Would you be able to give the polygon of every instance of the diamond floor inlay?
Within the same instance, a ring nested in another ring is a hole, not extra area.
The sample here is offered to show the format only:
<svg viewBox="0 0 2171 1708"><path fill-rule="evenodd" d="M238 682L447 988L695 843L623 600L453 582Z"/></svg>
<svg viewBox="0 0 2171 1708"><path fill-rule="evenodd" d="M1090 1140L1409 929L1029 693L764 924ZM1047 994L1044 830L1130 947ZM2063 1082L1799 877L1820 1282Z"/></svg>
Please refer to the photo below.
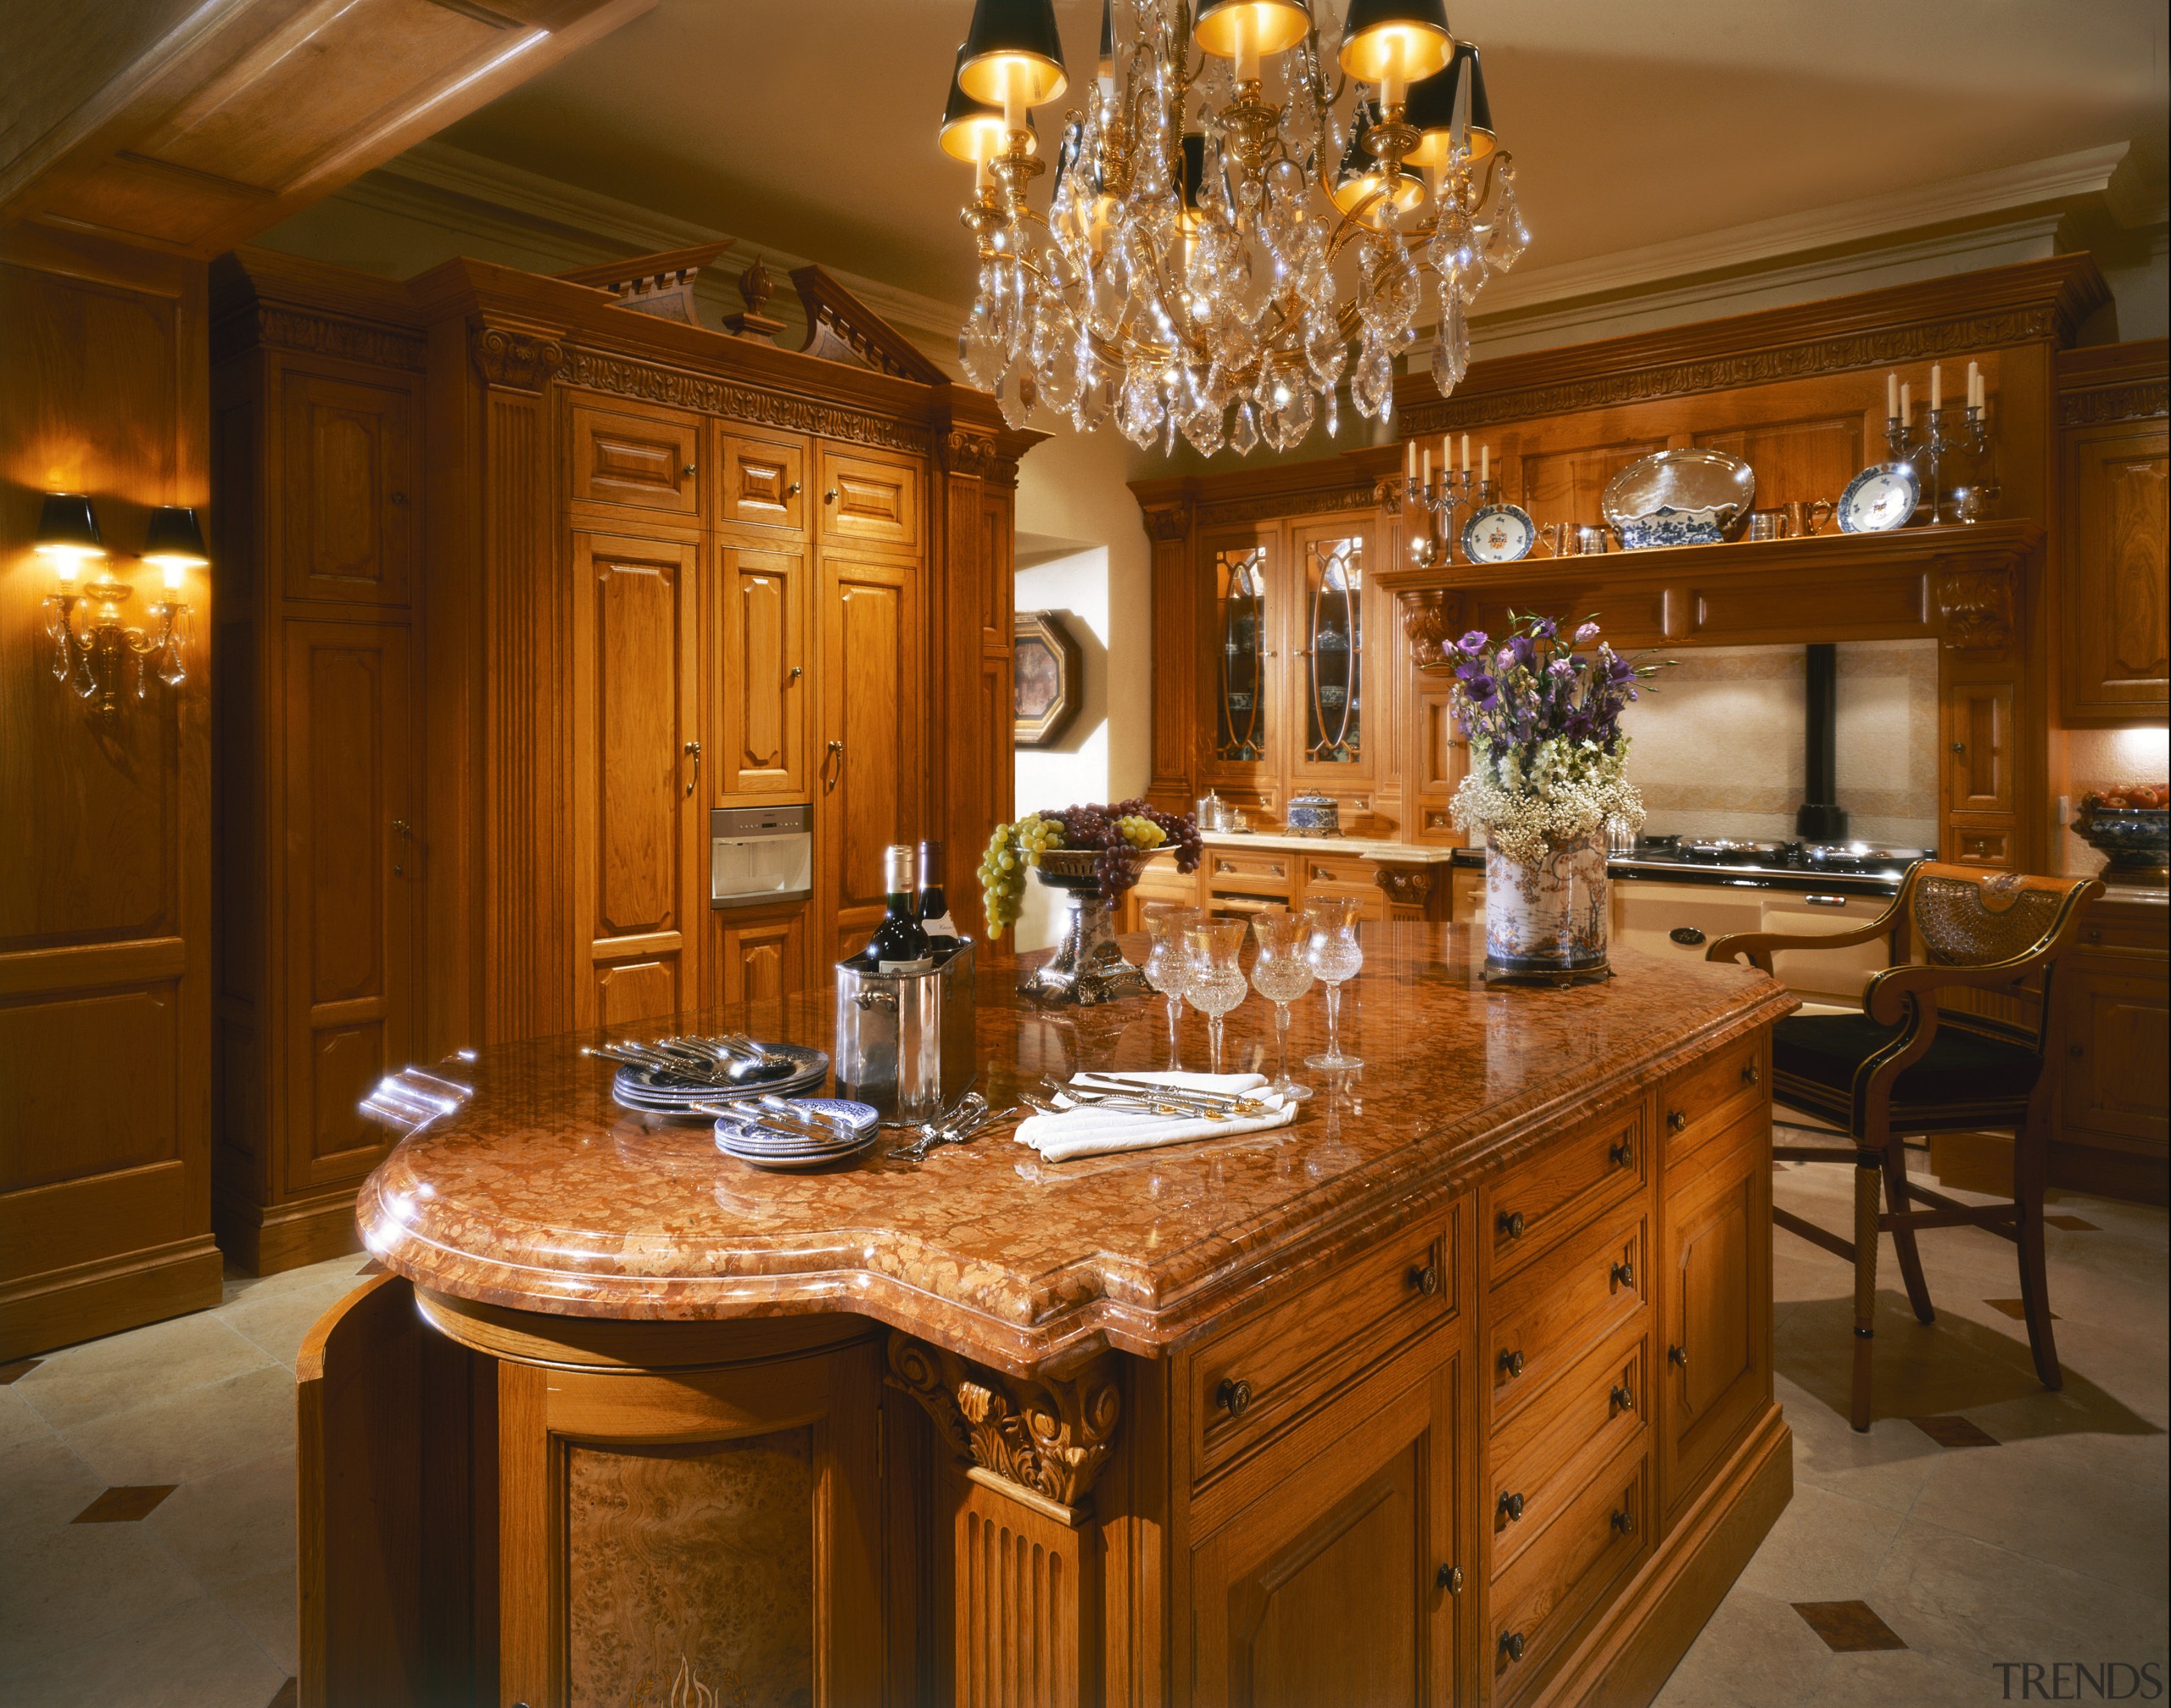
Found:
<svg viewBox="0 0 2171 1708"><path fill-rule="evenodd" d="M43 1360L34 1357L0 1365L0 1387L10 1385L38 1367Z"/></svg>
<svg viewBox="0 0 2171 1708"><path fill-rule="evenodd" d="M77 1524L136 1522L144 1519L172 1493L178 1484L114 1486L107 1488L70 1521Z"/></svg>
<svg viewBox="0 0 2171 1708"><path fill-rule="evenodd" d="M1998 1440L1967 1417L1954 1415L1917 1416L1909 1421L1942 1447L1958 1448L1998 1446Z"/></svg>
<svg viewBox="0 0 2171 1708"><path fill-rule="evenodd" d="M1860 1600L1793 1603L1794 1609L1832 1651L1841 1653L1904 1649L1908 1646L1867 1603Z"/></svg>
<svg viewBox="0 0 2171 1708"><path fill-rule="evenodd" d="M2023 1300L2015 1298L1995 1298L1984 1299L1983 1303L2016 1321L2025 1320L2025 1305ZM2050 1314L2053 1321L2063 1320L2055 1309Z"/></svg>

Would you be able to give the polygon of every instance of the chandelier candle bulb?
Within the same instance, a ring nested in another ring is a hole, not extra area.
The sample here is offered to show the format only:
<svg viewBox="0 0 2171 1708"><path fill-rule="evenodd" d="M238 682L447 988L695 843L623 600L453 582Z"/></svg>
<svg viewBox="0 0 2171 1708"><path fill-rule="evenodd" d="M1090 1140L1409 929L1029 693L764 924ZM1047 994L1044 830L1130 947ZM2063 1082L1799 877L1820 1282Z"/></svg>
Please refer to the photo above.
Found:
<svg viewBox="0 0 2171 1708"><path fill-rule="evenodd" d="M1479 473L1481 487L1489 483L1489 445L1482 445L1480 451L1480 466Z"/></svg>
<svg viewBox="0 0 2171 1708"><path fill-rule="evenodd" d="M1903 427L1911 427L1911 389L1910 384L1903 382L1900 387L1900 398L1899 416Z"/></svg>
<svg viewBox="0 0 2171 1708"><path fill-rule="evenodd" d="M1930 409L1934 414L1942 407L1941 378L1941 365L1933 364L1930 377Z"/></svg>
<svg viewBox="0 0 2171 1708"><path fill-rule="evenodd" d="M1887 419L1897 419L1900 414L1900 383L1896 371L1888 371L1887 381Z"/></svg>
<svg viewBox="0 0 2171 1708"><path fill-rule="evenodd" d="M1469 474L1471 468L1470 447L1470 436L1465 433L1461 436L1461 471L1465 477Z"/></svg>

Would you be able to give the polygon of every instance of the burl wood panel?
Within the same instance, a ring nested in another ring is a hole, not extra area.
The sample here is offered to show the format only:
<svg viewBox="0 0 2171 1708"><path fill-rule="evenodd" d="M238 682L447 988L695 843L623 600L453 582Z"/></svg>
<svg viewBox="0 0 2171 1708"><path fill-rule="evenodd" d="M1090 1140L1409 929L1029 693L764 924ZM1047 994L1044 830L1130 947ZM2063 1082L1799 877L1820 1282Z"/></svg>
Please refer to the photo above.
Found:
<svg viewBox="0 0 2171 1708"><path fill-rule="evenodd" d="M638 1447L569 1444L566 1457L569 1708L657 1708L693 1698L694 1683L713 1692L718 1702L764 1708L801 1708L815 1700L814 1431L804 1426L715 1443Z"/></svg>

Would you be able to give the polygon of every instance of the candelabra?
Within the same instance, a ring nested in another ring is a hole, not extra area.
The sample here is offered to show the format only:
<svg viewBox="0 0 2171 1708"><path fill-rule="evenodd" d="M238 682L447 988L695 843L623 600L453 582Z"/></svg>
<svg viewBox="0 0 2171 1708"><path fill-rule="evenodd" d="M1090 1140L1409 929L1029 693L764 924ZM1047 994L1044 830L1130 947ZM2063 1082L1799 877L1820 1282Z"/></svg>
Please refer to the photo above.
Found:
<svg viewBox="0 0 2171 1708"><path fill-rule="evenodd" d="M126 623L122 611L134 589L102 572L79 594L75 578L83 563L103 561L106 555L91 501L82 494L48 494L42 515L36 550L53 561L59 586L42 602L47 633L54 644L53 675L95 705L96 715L107 721L116 717L129 661L136 662L137 698L147 697L151 676L174 688L187 679L184 656L191 607L177 598L186 569L206 562L200 531L192 509L162 505L153 516L142 558L163 570L165 597L148 606L157 628L151 634ZM79 626L76 608L87 604L91 607Z"/></svg>
<svg viewBox="0 0 2171 1708"><path fill-rule="evenodd" d="M1896 415L1886 418L1887 446L1893 460L1910 463L1917 472L1922 495L1918 508L1928 506L1928 524L1971 523L1982 520L2001 488L1987 477L1988 431L1984 407L1972 405L1934 407L1925 411L1923 426L1918 427Z"/></svg>
<svg viewBox="0 0 2171 1708"><path fill-rule="evenodd" d="M1498 500L1498 483L1488 479L1480 484L1467 469L1459 473L1445 467L1437 474L1388 476L1376 485L1374 497L1383 511L1393 515L1407 505L1418 506L1425 518L1426 532L1410 542L1412 561L1421 568L1443 567L1454 561L1454 543L1460 536L1455 516L1461 512L1472 512Z"/></svg>

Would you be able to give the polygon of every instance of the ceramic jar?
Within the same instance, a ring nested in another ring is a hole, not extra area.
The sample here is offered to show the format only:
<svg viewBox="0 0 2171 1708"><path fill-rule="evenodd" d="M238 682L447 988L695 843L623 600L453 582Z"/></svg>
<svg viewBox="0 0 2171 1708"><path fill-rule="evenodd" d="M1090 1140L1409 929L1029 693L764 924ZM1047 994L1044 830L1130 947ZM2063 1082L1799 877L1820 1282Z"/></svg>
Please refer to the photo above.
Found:
<svg viewBox="0 0 2171 1708"><path fill-rule="evenodd" d="M1494 849L1487 848L1486 899L1487 971L1513 976L1599 978L1607 973L1610 893L1605 838L1595 835L1551 847L1539 865L1525 866Z"/></svg>

